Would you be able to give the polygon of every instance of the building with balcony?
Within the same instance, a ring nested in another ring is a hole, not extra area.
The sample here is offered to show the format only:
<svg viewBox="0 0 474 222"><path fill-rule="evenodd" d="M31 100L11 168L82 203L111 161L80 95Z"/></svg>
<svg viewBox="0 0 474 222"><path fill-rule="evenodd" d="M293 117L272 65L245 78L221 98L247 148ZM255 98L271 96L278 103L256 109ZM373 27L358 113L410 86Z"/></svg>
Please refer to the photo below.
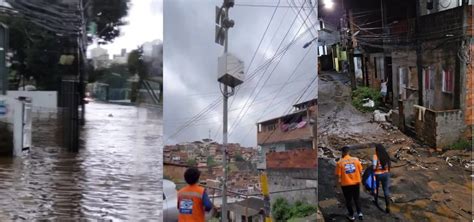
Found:
<svg viewBox="0 0 474 222"><path fill-rule="evenodd" d="M257 142L260 147L258 169L266 169L266 162L265 157L268 152L279 152L298 149L313 149L313 129L317 130L312 124L316 125L316 118L312 118L313 116L317 116L317 99L313 99L293 106L294 110L291 114L260 122L257 125L258 130L257 135Z"/></svg>

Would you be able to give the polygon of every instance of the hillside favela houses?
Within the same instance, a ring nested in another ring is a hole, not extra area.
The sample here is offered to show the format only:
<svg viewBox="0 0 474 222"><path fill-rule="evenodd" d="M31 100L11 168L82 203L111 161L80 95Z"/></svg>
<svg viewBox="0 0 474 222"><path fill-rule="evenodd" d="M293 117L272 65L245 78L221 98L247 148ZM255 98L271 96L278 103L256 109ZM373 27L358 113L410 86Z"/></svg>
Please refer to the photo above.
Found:
<svg viewBox="0 0 474 222"><path fill-rule="evenodd" d="M388 94L385 106L392 110L392 122L404 132L415 137L430 146L444 148L460 140L472 140L472 129L474 122L474 79L472 59L474 51L473 26L473 8L472 1L447 0L442 2L426 0L417 1L407 0L399 1L370 1L370 6L385 10L382 14L374 14L372 19L383 22L366 24L360 19L367 19L350 15L360 13L362 9L358 3L346 1L348 24L364 24L363 27L352 25L348 27L349 31L353 35L352 44L346 45L362 63L362 74L359 81L360 85L379 90L382 81L388 81ZM383 35L387 38L371 38L375 35ZM380 26L384 27L382 29L374 28Z"/></svg>
<svg viewBox="0 0 474 222"><path fill-rule="evenodd" d="M202 172L201 179L201 183L211 188L210 191L212 195L220 195L219 189L213 189L219 187L223 177L222 161L223 161L222 145L209 139L203 139L205 140L165 146L163 153L164 161L164 172L165 178L169 179L180 185L184 185L184 180L183 176L186 169L191 166L197 167ZM253 148L241 147L240 144L228 143L229 173L229 190L241 194L254 194L260 192L259 177L256 167L258 156L257 150Z"/></svg>

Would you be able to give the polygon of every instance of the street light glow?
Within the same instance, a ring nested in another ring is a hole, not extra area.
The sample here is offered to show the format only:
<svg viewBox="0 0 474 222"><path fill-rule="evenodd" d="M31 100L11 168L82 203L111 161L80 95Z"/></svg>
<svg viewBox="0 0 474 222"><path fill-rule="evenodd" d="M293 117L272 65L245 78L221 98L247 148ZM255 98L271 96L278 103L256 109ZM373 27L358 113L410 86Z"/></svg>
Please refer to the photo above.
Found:
<svg viewBox="0 0 474 222"><path fill-rule="evenodd" d="M323 4L325 8L330 9L332 9L334 6L334 2L331 0L323 0Z"/></svg>

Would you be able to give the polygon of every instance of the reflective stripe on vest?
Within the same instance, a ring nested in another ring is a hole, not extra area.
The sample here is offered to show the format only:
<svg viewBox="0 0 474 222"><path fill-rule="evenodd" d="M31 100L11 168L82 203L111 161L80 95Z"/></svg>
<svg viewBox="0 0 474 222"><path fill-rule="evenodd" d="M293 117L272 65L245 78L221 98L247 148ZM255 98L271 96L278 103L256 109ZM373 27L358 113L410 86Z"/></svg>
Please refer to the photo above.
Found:
<svg viewBox="0 0 474 222"><path fill-rule="evenodd" d="M178 209L179 213L178 220L180 222L205 222L205 214L203 202L202 198L204 194L205 189L203 187L196 185L190 185L192 186L187 186L181 189L178 193Z"/></svg>

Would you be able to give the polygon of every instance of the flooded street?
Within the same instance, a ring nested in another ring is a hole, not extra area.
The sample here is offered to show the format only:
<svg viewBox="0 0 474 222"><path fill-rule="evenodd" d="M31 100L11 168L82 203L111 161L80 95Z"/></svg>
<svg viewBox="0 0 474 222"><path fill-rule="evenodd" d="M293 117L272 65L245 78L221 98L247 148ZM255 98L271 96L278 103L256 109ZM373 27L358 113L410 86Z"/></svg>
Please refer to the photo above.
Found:
<svg viewBox="0 0 474 222"><path fill-rule="evenodd" d="M0 158L0 221L11 220L69 220L86 219L91 220L160 221L162 204L162 116L161 108L150 108L92 103L86 106L86 124L81 132L81 148L78 153L70 153L57 146L55 140L56 121L36 121L34 126L33 141L33 148L21 158Z"/></svg>

